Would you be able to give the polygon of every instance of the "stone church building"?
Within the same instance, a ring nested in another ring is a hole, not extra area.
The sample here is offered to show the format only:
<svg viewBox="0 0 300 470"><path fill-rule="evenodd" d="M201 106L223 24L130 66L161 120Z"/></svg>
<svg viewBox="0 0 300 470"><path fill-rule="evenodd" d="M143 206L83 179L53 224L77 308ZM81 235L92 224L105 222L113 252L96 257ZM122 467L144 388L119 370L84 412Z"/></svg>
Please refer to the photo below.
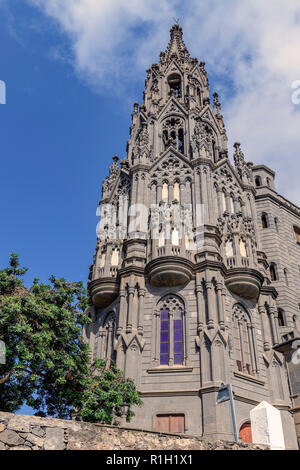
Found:
<svg viewBox="0 0 300 470"><path fill-rule="evenodd" d="M205 63L191 57L183 41L181 28L177 24L172 27L169 45L160 55L160 61L147 71L143 104L134 103L126 158L120 161L116 155L103 184L99 208L100 220L97 245L89 281L91 304L89 311L92 322L84 331L94 357L107 358L108 365L113 360L127 377L134 379L145 406L135 410L136 415L129 425L136 428L199 435L212 439L233 439L233 427L229 401L217 401L221 384L232 384L237 426L241 439L251 439L250 410L264 400L281 410L286 447L297 447L294 419L295 408L283 355L274 348L283 342L293 339L300 328L300 209L276 192L275 173L268 167L247 162L239 143L234 144L233 165L229 159L226 130L217 93L211 98Z"/></svg>

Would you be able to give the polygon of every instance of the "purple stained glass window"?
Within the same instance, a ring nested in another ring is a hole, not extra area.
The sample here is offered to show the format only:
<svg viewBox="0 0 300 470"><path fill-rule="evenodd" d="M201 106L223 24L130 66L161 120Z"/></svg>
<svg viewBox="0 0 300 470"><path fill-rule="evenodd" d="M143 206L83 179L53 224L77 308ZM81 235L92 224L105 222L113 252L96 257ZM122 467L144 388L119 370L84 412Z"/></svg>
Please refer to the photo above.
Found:
<svg viewBox="0 0 300 470"><path fill-rule="evenodd" d="M174 364L178 365L183 364L183 321L182 314L181 310L177 309L174 313Z"/></svg>
<svg viewBox="0 0 300 470"><path fill-rule="evenodd" d="M160 317L161 321L160 336L160 364L163 365L168 365L169 363L169 314L168 310L164 309L162 309Z"/></svg>

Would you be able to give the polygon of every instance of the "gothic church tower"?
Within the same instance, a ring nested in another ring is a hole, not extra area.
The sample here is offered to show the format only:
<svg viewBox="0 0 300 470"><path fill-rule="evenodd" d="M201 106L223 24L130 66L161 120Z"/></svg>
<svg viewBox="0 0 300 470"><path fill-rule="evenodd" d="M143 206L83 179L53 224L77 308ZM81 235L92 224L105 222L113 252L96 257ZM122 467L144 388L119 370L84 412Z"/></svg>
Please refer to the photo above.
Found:
<svg viewBox="0 0 300 470"><path fill-rule="evenodd" d="M137 428L202 435L209 438L234 439L229 402L216 403L220 384L233 384L238 429L248 426L250 410L264 399L281 410L286 441L294 445L294 432L286 370L281 355L272 349L280 340L276 300L278 294L271 280L267 258L260 240L255 203L256 190L252 164L246 162L240 144L235 143L233 167L228 158L227 137L217 92L211 104L209 84L204 63L190 57L183 41L181 28L177 24L172 27L170 41L166 51L160 54L160 61L147 71L143 105L134 104L126 158L120 161L116 155L103 184L100 205L101 218L98 242L90 275L89 289L92 305L89 310L92 322L85 332L94 356L114 361L127 377L133 378L145 404L137 411L131 425Z"/></svg>

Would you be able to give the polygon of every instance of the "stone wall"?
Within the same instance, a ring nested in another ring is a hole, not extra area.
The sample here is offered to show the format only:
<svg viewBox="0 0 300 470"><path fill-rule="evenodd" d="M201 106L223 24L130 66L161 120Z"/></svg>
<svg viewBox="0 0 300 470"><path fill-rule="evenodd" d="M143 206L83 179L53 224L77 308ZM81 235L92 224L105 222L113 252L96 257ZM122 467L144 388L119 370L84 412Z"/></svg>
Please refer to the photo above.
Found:
<svg viewBox="0 0 300 470"><path fill-rule="evenodd" d="M104 425L93 424L49 418L43 418L0 412L0 450L264 450L265 446L252 445L223 441L209 441L193 436L170 434L162 434L155 432L137 430Z"/></svg>

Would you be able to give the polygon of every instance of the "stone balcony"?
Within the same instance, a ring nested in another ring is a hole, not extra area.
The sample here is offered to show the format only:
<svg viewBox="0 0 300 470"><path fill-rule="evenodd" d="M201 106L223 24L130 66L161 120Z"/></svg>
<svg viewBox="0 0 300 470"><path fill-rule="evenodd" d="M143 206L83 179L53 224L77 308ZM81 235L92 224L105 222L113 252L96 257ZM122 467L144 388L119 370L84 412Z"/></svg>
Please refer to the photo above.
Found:
<svg viewBox="0 0 300 470"><path fill-rule="evenodd" d="M118 271L117 267L111 267L109 268L98 268L94 275L94 279L90 282L89 286L89 290L92 301L95 306L102 308L104 308L110 304L117 296L119 292L119 286Z"/></svg>
<svg viewBox="0 0 300 470"><path fill-rule="evenodd" d="M249 258L233 256L228 258L226 262L227 266L227 272L225 280L225 283L228 289L242 297L249 299L257 299L259 295L260 289L263 283L264 278L262 274L254 268L254 265Z"/></svg>
<svg viewBox="0 0 300 470"><path fill-rule="evenodd" d="M192 253L181 246L173 246L169 244L165 246L156 248L152 254L150 262L146 265L146 271L148 275L150 283L155 286L171 287L176 286L183 285L190 281L193 275L193 270Z"/></svg>

